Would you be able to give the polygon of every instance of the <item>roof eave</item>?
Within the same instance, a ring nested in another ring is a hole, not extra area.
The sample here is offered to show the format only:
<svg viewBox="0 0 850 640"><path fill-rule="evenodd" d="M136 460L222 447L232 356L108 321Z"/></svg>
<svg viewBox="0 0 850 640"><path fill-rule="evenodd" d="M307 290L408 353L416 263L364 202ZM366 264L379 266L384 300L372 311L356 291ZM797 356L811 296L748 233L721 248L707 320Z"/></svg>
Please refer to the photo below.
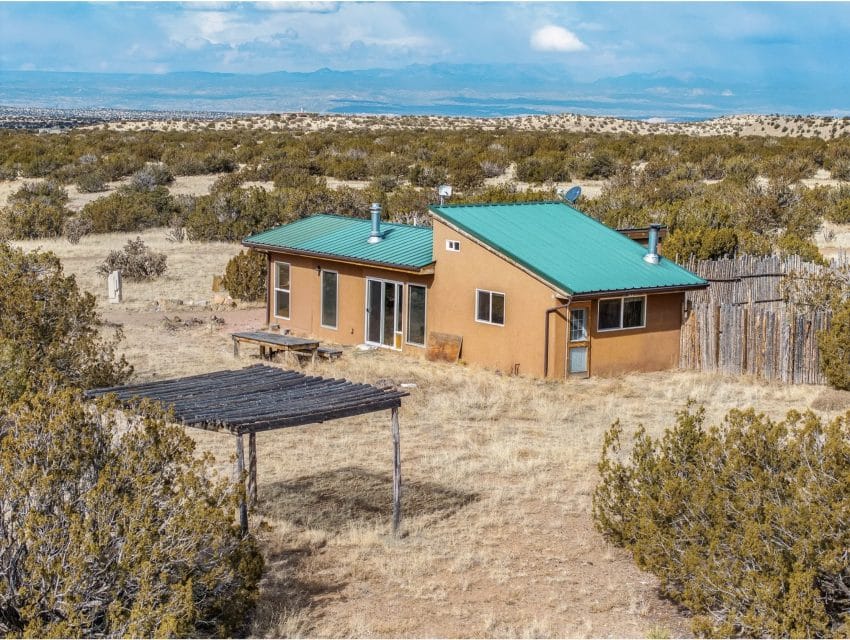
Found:
<svg viewBox="0 0 850 640"><path fill-rule="evenodd" d="M681 285L669 285L654 287L630 288L614 290L602 290L598 291L577 293L573 295L573 300L583 300L609 296L634 295L669 293L682 292L692 290L698 290L707 288L710 283L700 283Z"/></svg>
<svg viewBox="0 0 850 640"><path fill-rule="evenodd" d="M246 239L242 241L242 245L255 250L266 253L283 253L335 261L343 263L377 267L425 275L433 274L435 261L419 266L370 260L347 256L291 248L254 242L250 242Z"/></svg>

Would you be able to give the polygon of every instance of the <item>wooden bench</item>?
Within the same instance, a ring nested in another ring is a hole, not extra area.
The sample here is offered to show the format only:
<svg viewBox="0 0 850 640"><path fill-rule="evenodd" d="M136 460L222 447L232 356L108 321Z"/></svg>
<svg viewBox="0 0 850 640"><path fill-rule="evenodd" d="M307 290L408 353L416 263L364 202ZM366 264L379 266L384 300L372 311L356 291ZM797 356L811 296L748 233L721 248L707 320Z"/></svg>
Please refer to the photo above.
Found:
<svg viewBox="0 0 850 640"><path fill-rule="evenodd" d="M320 346L317 350L317 355L322 358L331 361L341 357L343 353L342 349L331 347L326 346L322 347Z"/></svg>
<svg viewBox="0 0 850 640"><path fill-rule="evenodd" d="M295 353L298 355L309 356L314 362L321 343L317 340L262 332L241 332L231 334L233 341L233 348L234 358L239 356L239 343L258 344L261 358L271 359L276 351Z"/></svg>

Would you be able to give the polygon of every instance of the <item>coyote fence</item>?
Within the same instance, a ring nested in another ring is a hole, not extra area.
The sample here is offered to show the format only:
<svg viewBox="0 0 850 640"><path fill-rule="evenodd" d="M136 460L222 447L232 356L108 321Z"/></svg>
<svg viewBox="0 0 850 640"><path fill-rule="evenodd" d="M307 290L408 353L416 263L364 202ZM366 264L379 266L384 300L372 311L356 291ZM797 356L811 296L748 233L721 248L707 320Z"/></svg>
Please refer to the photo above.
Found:
<svg viewBox="0 0 850 640"><path fill-rule="evenodd" d="M826 384L819 367L819 351L817 345L817 332L829 327L831 315L828 311L797 312L792 305L768 306L753 305L697 303L691 307L682 329L680 364L682 368L720 371L735 374L751 374L765 379L793 383Z"/></svg>
<svg viewBox="0 0 850 640"><path fill-rule="evenodd" d="M747 374L788 383L827 383L819 368L820 357L817 342L817 333L829 327L832 312L825 310L814 310L787 302L787 279L792 278L805 287L809 282L815 287L819 276L827 272L837 274L847 271L846 259L834 262L827 267L805 262L796 256L783 257L777 256L758 257L742 256L734 259L689 261L685 266L710 282L709 289L689 293L686 297L686 316L681 335L680 368L713 370L736 374Z"/></svg>

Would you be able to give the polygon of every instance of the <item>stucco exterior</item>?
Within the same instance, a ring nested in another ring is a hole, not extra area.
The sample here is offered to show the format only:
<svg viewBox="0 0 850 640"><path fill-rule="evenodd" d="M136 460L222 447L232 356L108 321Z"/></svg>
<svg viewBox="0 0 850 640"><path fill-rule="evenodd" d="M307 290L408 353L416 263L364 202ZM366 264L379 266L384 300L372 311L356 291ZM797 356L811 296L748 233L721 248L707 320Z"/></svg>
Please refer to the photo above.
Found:
<svg viewBox="0 0 850 640"><path fill-rule="evenodd" d="M268 252L269 270L267 322L298 335L311 336L332 344L355 345L367 342L367 282L370 278L403 284L402 337L391 348L425 357L426 347L408 343L409 284L426 286L427 294L425 338L432 332L462 336L461 361L509 373L539 377L563 378L572 375L614 375L629 371L654 371L677 367L684 298L683 291L645 294L644 325L639 328L599 330L599 298L587 295L574 298L482 242L436 216L433 220L433 265L418 271L360 264L355 260L312 257L280 250ZM280 261L290 265L289 318L274 315L274 263ZM325 271L337 272L337 328L322 326L322 276ZM484 322L476 317L478 290L504 296L504 322ZM576 340L570 333L570 314L583 308L587 324L586 338ZM570 349L586 349L586 370L570 374Z"/></svg>
<svg viewBox="0 0 850 640"><path fill-rule="evenodd" d="M432 276L396 270L354 264L347 262L282 253L268 253L269 267L267 310L267 322L271 325L279 325L282 331L288 329L294 335L314 337L335 344L354 345L366 342L365 323L366 282L368 278L404 283L403 318L407 318L409 298L406 285L410 283L428 286ZM338 273L337 300L337 329L323 326L321 320L321 273L326 270ZM290 310L289 319L274 315L274 262L283 262L290 265ZM402 339L401 352L424 352L424 347L411 345ZM406 335L406 321L404 327Z"/></svg>

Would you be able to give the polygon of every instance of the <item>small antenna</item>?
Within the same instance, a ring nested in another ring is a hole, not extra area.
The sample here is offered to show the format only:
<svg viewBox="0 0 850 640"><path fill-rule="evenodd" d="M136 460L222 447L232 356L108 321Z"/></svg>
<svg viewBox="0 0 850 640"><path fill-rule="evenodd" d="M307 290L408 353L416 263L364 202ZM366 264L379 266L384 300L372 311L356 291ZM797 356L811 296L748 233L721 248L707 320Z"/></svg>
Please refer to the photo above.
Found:
<svg viewBox="0 0 850 640"><path fill-rule="evenodd" d="M570 204L574 204L580 196L582 191L580 186L575 186L567 191L559 190L558 193L560 197Z"/></svg>
<svg viewBox="0 0 850 640"><path fill-rule="evenodd" d="M445 198L451 198L453 190L451 185L440 185L438 188L438 194L440 198L440 206L444 205Z"/></svg>

